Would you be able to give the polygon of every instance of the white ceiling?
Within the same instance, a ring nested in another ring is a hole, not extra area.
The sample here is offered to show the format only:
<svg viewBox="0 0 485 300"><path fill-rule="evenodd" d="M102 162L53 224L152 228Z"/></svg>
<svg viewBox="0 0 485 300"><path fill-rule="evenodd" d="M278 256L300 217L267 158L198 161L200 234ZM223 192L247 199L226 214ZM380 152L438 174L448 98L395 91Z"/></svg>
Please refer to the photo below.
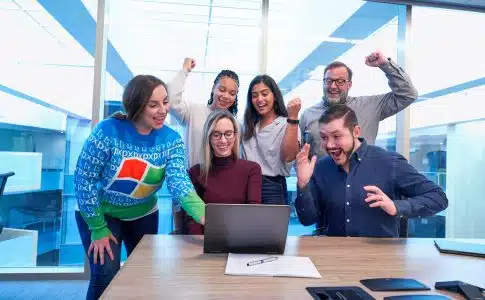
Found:
<svg viewBox="0 0 485 300"><path fill-rule="evenodd" d="M240 99L240 111L243 110L249 82L259 71L261 4L260 0L173 0L155 1L117 0L110 3L108 38L133 74L150 73L168 82L181 67L184 56L194 57L199 63L187 81L186 96L192 101L207 101L215 75L222 69L233 69L241 76ZM20 0L0 0L0 23L3 39L0 61L0 84L89 119L91 111L94 58L36 1ZM485 40L484 36L485 18L483 14L468 12L415 7L413 13L409 72L421 95L482 77L485 69ZM271 0L269 18L268 73L279 81L324 40L330 40L329 35L366 2L357 0L340 1L338 5L328 5L329 1L315 0ZM388 90L386 79L379 70L368 68L363 63L364 56L375 49L381 49L386 55L395 58L397 45L397 20L393 19L365 40L351 41L357 45L338 59L349 63L355 73L352 95L369 94ZM302 98L305 107L319 100L322 94L320 78L325 65L315 67L309 79L298 86L287 97L298 95ZM106 80L105 98L109 100L121 100L122 86L108 73ZM82 0L84 5L95 20L97 0ZM394 129L394 119L380 125ZM472 93L483 93L483 89L477 88ZM7 97L0 95L0 101L6 101Z"/></svg>

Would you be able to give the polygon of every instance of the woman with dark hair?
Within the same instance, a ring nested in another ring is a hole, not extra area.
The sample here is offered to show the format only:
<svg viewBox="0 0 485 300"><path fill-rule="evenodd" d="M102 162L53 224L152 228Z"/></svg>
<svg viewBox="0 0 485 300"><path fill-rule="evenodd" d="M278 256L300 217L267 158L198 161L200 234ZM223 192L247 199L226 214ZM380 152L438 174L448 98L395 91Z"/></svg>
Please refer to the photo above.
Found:
<svg viewBox="0 0 485 300"><path fill-rule="evenodd" d="M183 68L169 84L169 89L171 109L171 113L181 125L185 126L185 141L187 146L188 168L201 162L201 158L198 152L201 143L202 129L208 115L213 111L217 109L227 110L235 116L237 115L237 96L239 88L239 79L237 74L230 70L222 70L215 78L211 92L210 98L206 104L190 102L183 98L184 87L187 76L196 65L195 60L191 58L185 58Z"/></svg>
<svg viewBox="0 0 485 300"><path fill-rule="evenodd" d="M156 234L158 227L158 210L156 193L167 178L167 185L172 197L180 201L185 211L198 222L204 223L205 204L197 195L185 169L185 158L184 145L178 133L164 125L169 108L166 84L157 78L149 75L140 75L133 78L126 86L123 95L123 107L127 114L117 113L101 122L95 127L84 145L78 160L74 175L75 192L78 204L75 215L83 246L89 258L91 278L86 299L98 299L120 268L121 242L125 244L127 255L131 253L144 234Z"/></svg>
<svg viewBox="0 0 485 300"><path fill-rule="evenodd" d="M267 75L258 75L251 82L248 90L246 111L244 117L244 132L242 142L242 154L244 158L258 163L262 169L262 204L288 204L286 177L290 176L290 169L299 151L300 132L298 128L298 116L301 106L300 98L291 99L286 108L282 94L274 79Z"/></svg>
<svg viewBox="0 0 485 300"><path fill-rule="evenodd" d="M252 204L261 204L261 182L262 178L261 167L255 162L239 159L240 155L240 135L238 123L232 114L227 110L215 110L208 117L204 125L203 132L202 142L200 150L201 156L201 163L193 166L189 171L189 175L199 196L207 203ZM188 217L186 224L188 234L203 234L204 230L202 225L196 223L192 218Z"/></svg>

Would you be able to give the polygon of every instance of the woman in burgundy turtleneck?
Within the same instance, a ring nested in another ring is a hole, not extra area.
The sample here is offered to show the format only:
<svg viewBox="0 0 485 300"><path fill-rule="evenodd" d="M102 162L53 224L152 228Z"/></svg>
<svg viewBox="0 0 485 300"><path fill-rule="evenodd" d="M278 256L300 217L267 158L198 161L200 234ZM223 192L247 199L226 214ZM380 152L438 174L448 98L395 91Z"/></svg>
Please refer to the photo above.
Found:
<svg viewBox="0 0 485 300"><path fill-rule="evenodd" d="M189 171L190 177L198 195L203 199L205 203L250 204L261 204L261 198L262 172L260 166L255 162L239 159L240 139L237 123L232 114L224 110L216 110L209 115L204 125L201 152L201 163L193 166ZM189 234L204 234L203 226L197 223L189 217L187 217L186 227Z"/></svg>

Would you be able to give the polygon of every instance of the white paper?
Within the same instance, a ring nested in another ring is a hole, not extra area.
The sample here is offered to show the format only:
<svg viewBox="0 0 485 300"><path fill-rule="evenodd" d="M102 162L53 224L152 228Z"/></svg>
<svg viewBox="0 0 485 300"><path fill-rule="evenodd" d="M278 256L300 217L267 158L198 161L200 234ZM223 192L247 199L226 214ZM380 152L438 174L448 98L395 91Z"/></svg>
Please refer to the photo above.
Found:
<svg viewBox="0 0 485 300"><path fill-rule="evenodd" d="M321 278L321 276L309 257L287 256L281 255L239 254L229 253L226 265L225 274L228 275L251 276L264 276L287 277ZM278 258L275 260L249 266L247 263L274 257Z"/></svg>

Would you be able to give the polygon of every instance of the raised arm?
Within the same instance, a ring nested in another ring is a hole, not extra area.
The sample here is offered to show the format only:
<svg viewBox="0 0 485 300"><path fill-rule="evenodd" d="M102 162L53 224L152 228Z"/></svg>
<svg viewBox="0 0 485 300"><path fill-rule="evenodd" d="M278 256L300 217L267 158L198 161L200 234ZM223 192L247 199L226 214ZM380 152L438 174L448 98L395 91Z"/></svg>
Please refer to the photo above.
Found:
<svg viewBox="0 0 485 300"><path fill-rule="evenodd" d="M296 157L300 149L299 136L299 127L297 122L289 123L292 121L298 121L298 114L301 108L301 102L299 98L291 99L288 105L288 120L291 120L287 125L283 139L281 147L282 156L285 162L292 162Z"/></svg>
<svg viewBox="0 0 485 300"><path fill-rule="evenodd" d="M170 105L170 112L180 123L185 124L189 123L191 107L190 103L183 98L184 88L186 81L187 76L195 66L196 64L195 60L191 58L185 58L183 66L183 69L179 71L175 77L168 83L168 89Z"/></svg>
<svg viewBox="0 0 485 300"><path fill-rule="evenodd" d="M185 150L184 145L180 137L178 135L176 139L172 144L171 148L169 150L169 156L167 160L166 170L167 178L167 187L173 198L181 203L183 209L197 222L203 224L204 222L205 208L205 204L197 194L185 168L186 163L185 160Z"/></svg>
<svg viewBox="0 0 485 300"><path fill-rule="evenodd" d="M418 98L418 93L416 89L413 85L409 76L405 73L403 69L390 59L386 58L380 51L377 51L366 57L366 65L373 67L379 67L385 74L388 79L388 82L391 92L384 94L371 96L370 104L371 103L375 104L381 121L382 120L394 115L408 106Z"/></svg>
<svg viewBox="0 0 485 300"><path fill-rule="evenodd" d="M295 206L298 218L303 225L307 226L312 225L318 221L320 213L318 202L320 193L313 174L315 168L316 158L314 155L311 160L308 159L310 148L310 144L305 144L302 149L298 154L296 159L297 167L297 185L298 191Z"/></svg>
<svg viewBox="0 0 485 300"><path fill-rule="evenodd" d="M104 123L100 123L97 127L95 127L85 143L78 159L76 168L74 172L74 181L75 193L80 212L83 218L86 222L91 232L91 238L93 241L110 236L111 232L108 228L102 211L100 202L98 198L98 184L101 180L101 174L111 154L111 148L109 139L102 127Z"/></svg>

